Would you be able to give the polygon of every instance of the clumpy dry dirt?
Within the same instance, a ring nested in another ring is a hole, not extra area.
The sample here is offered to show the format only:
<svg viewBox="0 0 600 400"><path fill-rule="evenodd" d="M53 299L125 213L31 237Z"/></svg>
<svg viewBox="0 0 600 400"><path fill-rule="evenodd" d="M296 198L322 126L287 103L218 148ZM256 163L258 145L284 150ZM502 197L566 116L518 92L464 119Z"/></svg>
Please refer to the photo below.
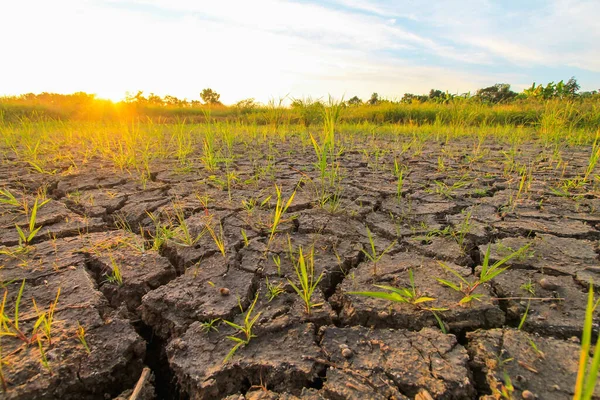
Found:
<svg viewBox="0 0 600 400"><path fill-rule="evenodd" d="M477 384L484 390L491 388L499 389L505 380L505 375L510 376L515 389L514 396L518 399L526 389L541 399L567 399L573 396L573 386L571 377L576 375L578 366L577 358L572 356L579 353L579 344L568 341L563 341L548 337L542 337L513 329L506 328L471 332L467 334L468 344L467 346ZM600 396L600 391L598 387L594 395Z"/></svg>
<svg viewBox="0 0 600 400"><path fill-rule="evenodd" d="M553 190L586 169L587 149L565 148L563 157L570 160L561 172L552 166L541 143L522 144L514 162L533 167L526 191L519 191L520 174L506 166L508 144L488 142L479 161L469 161L470 139L444 144L432 140L418 153L400 151L403 145L394 138L368 139L349 138L339 162L341 180L334 201L320 202L320 181L312 149L293 140L235 144L229 168L208 172L200 160L201 148L183 169L178 160L164 160L151 168L150 179L142 181L97 159L53 175L36 174L24 163L8 159L0 168L0 186L32 206L37 192L44 191L50 201L38 210L36 225L42 228L26 250L20 249L15 223L27 231L28 217L18 206L0 204L0 273L7 319L2 329L20 334L2 337L0 369L7 399L89 399L128 398L146 365L154 376L143 384L143 398L210 399L497 399L510 380L517 399L527 390L537 399L570 399L574 387L588 282L600 282L600 200L597 187L585 186L566 195ZM450 269L471 283L476 280L489 245L492 264L527 244L529 250L509 261L510 269L474 290L480 299L461 305L462 294L439 283L438 278L459 282ZM294 289L299 248L314 261L316 284L310 313ZM349 292L382 290L373 285L407 288L434 301L411 305L355 295ZM271 239L272 216L277 203L275 184L281 188L284 201L297 192L275 235ZM223 320L242 326L256 316L250 341L224 362L240 333ZM395 157L406 168L400 197L392 168ZM51 336L44 336L36 323L41 315L52 316ZM236 178L227 189L225 172L235 170ZM376 160L369 150L383 150ZM224 239L220 250L213 236Z"/></svg>

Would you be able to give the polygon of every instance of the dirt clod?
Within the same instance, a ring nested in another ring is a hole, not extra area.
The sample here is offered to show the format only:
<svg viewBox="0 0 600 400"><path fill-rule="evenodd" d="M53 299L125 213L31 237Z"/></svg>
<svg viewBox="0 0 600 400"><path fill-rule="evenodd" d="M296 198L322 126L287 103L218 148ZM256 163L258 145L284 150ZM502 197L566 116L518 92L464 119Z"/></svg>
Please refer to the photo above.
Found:
<svg viewBox="0 0 600 400"><path fill-rule="evenodd" d="M551 338L541 337L514 329L494 329L485 331L479 330L467 334L467 347L471 361L471 366L475 372L475 377L479 390L490 393L494 390L500 390L508 384L506 376L510 378L515 389L513 396L529 396L534 393L541 399L555 400L572 398L575 379L578 368L579 346L571 342ZM519 381L515 378L520 375L526 378ZM594 394L600 396L600 387Z"/></svg>
<svg viewBox="0 0 600 400"><path fill-rule="evenodd" d="M543 278L539 280L539 282L540 286L544 289L554 291L552 290L557 290L559 286L554 282L547 278Z"/></svg>
<svg viewBox="0 0 600 400"><path fill-rule="evenodd" d="M521 397L525 400L535 400L536 396L530 391L528 390L524 390L521 395Z"/></svg>
<svg viewBox="0 0 600 400"><path fill-rule="evenodd" d="M343 348L341 352L343 357L348 359L352 357L353 355L353 354L352 350L348 348Z"/></svg>

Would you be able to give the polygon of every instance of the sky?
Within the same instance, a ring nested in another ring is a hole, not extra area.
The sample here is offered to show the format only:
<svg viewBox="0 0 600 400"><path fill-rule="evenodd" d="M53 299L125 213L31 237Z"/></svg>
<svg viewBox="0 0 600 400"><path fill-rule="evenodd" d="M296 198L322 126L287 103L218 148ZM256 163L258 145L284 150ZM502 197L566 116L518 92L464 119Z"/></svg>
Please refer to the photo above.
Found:
<svg viewBox="0 0 600 400"><path fill-rule="evenodd" d="M217 1L173 0L4 0L0 6L0 95L47 92L68 93L83 91L116 101L137 90L198 100L202 88L211 88L221 94L221 101L228 105L249 97L265 103L270 99L291 98L360 97L367 100L374 91L384 98L399 99L405 93L427 94L431 88L463 93L498 83L511 83L513 90L520 91L534 82L543 83L576 77L583 91L600 89L600 0L566 0L430 0L426 1L408 0L389 1L373 0L221 0Z"/></svg>

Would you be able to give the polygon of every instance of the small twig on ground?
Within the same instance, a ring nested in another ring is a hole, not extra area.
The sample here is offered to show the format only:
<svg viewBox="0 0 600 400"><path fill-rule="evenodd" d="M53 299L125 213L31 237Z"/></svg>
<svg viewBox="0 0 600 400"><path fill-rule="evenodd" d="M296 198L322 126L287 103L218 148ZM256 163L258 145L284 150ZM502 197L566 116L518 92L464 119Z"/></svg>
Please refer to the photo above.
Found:
<svg viewBox="0 0 600 400"><path fill-rule="evenodd" d="M130 396L129 400L137 400L138 397L145 383L149 377L150 375L150 369L147 367L145 367L142 372L140 377L135 387L131 396Z"/></svg>
<svg viewBox="0 0 600 400"><path fill-rule="evenodd" d="M563 301L566 299L564 298L555 298L553 297L539 298L519 297L492 297L491 300L526 300L547 301Z"/></svg>

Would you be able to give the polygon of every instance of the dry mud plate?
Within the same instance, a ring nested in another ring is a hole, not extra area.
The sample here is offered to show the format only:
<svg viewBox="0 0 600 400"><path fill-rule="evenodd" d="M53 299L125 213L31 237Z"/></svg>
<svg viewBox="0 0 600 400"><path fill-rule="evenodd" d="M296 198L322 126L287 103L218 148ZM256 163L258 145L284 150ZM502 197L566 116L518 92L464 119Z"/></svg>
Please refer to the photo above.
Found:
<svg viewBox="0 0 600 400"><path fill-rule="evenodd" d="M336 157L335 181L317 171L311 145L298 138L236 141L228 148L229 158L208 170L201 145L183 163L173 156L152 164L144 180L101 159L89 159L72 168L60 162L46 165L46 175L32 170L31 166L7 155L0 168L2 199L0 206L1 358L2 399L127 399L135 389L139 399L499 399L507 391L516 399L572 399L589 284L600 281L600 201L597 183L587 182L566 191L564 181L576 179L587 166L588 148L564 147L559 170L540 142L510 146L490 139L473 154L473 140L460 138L446 144L431 140L418 147L390 138L375 139L345 137L343 150ZM508 269L487 282L479 283L486 258L490 265L509 257ZM297 291L303 292L299 273L305 268L312 283L309 307ZM406 301L392 301L355 292L393 293L396 288ZM34 236L24 244L18 230L29 236L34 208ZM403 166L402 183L393 172L394 159ZM450 286L466 289L472 284L471 298Z"/></svg>

